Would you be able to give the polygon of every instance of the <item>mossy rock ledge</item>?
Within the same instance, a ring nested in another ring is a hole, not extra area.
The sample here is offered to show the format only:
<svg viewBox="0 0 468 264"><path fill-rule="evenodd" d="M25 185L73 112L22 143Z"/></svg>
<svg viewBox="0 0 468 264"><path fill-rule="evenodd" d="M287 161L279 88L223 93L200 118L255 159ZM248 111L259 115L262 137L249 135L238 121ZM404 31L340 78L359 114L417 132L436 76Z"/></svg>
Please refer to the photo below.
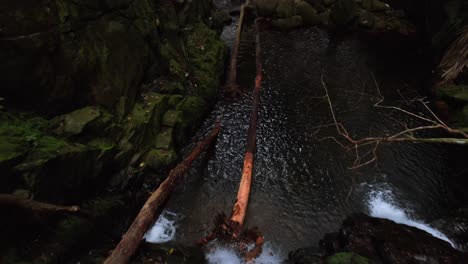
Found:
<svg viewBox="0 0 468 264"><path fill-rule="evenodd" d="M210 0L177 1L175 5L164 0L78 1L57 0L7 1L0 3L1 40L0 61L2 88L0 92L0 191L40 201L64 205L81 205L84 215L72 216L56 215L44 226L39 215L35 231L12 237L19 245L0 243L0 263L66 263L77 260L99 241L99 234L108 231L119 238L124 224L116 220L124 210L128 215L129 203L136 209L139 204L180 158L179 151L195 133L215 100L223 77L227 49L216 31L209 27L211 13L216 12ZM23 247L21 243L33 241L39 236L40 242ZM104 224L114 221L115 225Z"/></svg>

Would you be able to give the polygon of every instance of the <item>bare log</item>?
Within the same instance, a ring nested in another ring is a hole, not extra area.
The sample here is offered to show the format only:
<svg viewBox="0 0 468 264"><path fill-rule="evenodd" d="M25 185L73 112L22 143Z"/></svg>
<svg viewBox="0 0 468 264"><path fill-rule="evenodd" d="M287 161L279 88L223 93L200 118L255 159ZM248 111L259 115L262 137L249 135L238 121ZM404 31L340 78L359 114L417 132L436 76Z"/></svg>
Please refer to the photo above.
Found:
<svg viewBox="0 0 468 264"><path fill-rule="evenodd" d="M30 210L37 212L66 212L75 213L80 210L80 206L64 206L46 203L36 201L28 199L21 198L17 196L8 194L0 194L0 205L7 206L13 206L19 208Z"/></svg>
<svg viewBox="0 0 468 264"><path fill-rule="evenodd" d="M250 4L250 0L248 0L240 7L240 14L238 24L237 26L236 39L234 40L233 49L231 56L229 71L228 80L226 85L227 91L231 96L239 95L241 93L239 87L237 83L237 63L240 45L240 41L243 28L245 13L246 6Z"/></svg>
<svg viewBox="0 0 468 264"><path fill-rule="evenodd" d="M255 87L253 93L253 101L250 124L249 126L247 146L244 161L242 176L237 196L236 202L234 205L231 216L231 221L235 223L236 229L233 234L235 238L238 236L242 228L246 214L248 204L251 185L254 156L256 144L256 135L260 94L261 84L263 76L262 69L260 39L258 22L256 19L255 24L257 32L256 39L256 70Z"/></svg>
<svg viewBox="0 0 468 264"><path fill-rule="evenodd" d="M209 135L200 142L198 144L186 158L173 169L170 172L167 178L148 199L131 225L109 257L105 261L106 264L123 263L128 263L133 255L136 251L145 233L156 217L160 208L165 202L175 187L177 182L183 176L190 166L193 161L209 146L215 141L220 130L220 124L218 122Z"/></svg>

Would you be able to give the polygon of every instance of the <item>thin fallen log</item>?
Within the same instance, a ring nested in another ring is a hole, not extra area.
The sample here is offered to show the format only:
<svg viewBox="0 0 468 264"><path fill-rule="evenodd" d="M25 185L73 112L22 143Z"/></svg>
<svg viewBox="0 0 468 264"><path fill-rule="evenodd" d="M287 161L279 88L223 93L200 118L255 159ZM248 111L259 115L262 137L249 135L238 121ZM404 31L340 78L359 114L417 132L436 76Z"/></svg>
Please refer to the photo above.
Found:
<svg viewBox="0 0 468 264"><path fill-rule="evenodd" d="M250 0L248 0L240 7L240 14L237 29L236 35L236 39L234 40L233 49L231 56L229 71L228 80L226 86L227 90L226 90L228 94L232 97L234 97L241 94L241 92L237 82L237 64L240 46L240 41L244 23L245 13L246 6L250 4Z"/></svg>
<svg viewBox="0 0 468 264"><path fill-rule="evenodd" d="M254 156L256 144L256 135L258 116L261 84L263 76L262 69L260 39L258 21L257 19L255 23L257 33L256 36L256 70L255 87L253 93L253 102L250 123L248 133L248 138L246 152L244 158L244 162L242 176L238 192L236 201L234 205L230 219L235 225L235 229L233 235L235 238L239 236L241 230L245 219L248 204L251 185Z"/></svg>
<svg viewBox="0 0 468 264"><path fill-rule="evenodd" d="M64 212L75 213L80 210L80 206L64 206L46 203L36 201L19 197L14 195L6 194L0 194L0 206L13 206L17 208L20 208L37 212Z"/></svg>
<svg viewBox="0 0 468 264"><path fill-rule="evenodd" d="M106 259L105 264L128 263L133 255L136 251L145 233L154 220L157 216L158 211L165 202L175 187L177 182L183 176L190 166L193 161L207 148L215 141L220 130L220 124L218 122L208 136L201 141L184 160L171 170L167 178L148 199L145 203L137 216L119 243L108 258Z"/></svg>

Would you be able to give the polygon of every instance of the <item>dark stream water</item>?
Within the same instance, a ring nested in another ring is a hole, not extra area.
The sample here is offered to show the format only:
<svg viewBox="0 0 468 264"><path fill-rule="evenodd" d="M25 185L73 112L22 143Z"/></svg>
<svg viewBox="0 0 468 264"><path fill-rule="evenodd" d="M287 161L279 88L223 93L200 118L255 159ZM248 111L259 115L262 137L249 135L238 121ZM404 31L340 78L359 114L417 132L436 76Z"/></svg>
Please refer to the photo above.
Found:
<svg viewBox="0 0 468 264"><path fill-rule="evenodd" d="M268 241L278 250L284 253L300 247L315 246L325 233L338 230L342 220L351 212L362 212L422 222L429 222L444 213L450 203L444 173L447 168L447 149L439 145L403 143L383 144L377 150L378 161L360 169L350 170L355 158L353 150L348 152L332 140L322 140L331 136L339 138L334 127L324 126L332 123L329 106L323 96L325 92L321 80L322 73L337 117L354 137L390 135L400 130L402 122L411 127L421 123L399 112L374 107L378 95L373 75L386 99L385 104L405 107L406 101L415 97L422 81L416 74L418 65L413 63L411 56L380 48L355 36L332 38L324 31L313 28L295 30L288 33L265 31L261 34L265 78L262 86L261 105L252 191L246 221L246 226L258 226ZM250 93L240 98L232 100L224 99L218 103L197 138L209 131L215 119L221 119L223 128L213 151L195 165L180 188L172 196L165 209L178 214L176 241L190 246L210 230L216 212L230 213L236 195L241 173L251 106ZM421 113L422 107L404 108ZM253 73L240 70L248 80Z"/></svg>

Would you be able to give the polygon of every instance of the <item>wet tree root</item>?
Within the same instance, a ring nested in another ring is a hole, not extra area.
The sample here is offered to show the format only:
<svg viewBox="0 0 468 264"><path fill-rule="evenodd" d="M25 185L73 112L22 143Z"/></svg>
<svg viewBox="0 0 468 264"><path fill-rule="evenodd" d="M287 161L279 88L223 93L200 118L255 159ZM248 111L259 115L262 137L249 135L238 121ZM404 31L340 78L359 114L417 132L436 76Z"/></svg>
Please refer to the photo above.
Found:
<svg viewBox="0 0 468 264"><path fill-rule="evenodd" d="M193 161L206 149L215 141L220 130L220 124L218 122L208 136L203 139L182 162L178 164L175 168L170 171L169 175L166 179L148 199L131 225L109 257L105 261L106 264L123 263L128 263L136 251L144 235L157 216L159 210L165 202L179 181L188 169Z"/></svg>

